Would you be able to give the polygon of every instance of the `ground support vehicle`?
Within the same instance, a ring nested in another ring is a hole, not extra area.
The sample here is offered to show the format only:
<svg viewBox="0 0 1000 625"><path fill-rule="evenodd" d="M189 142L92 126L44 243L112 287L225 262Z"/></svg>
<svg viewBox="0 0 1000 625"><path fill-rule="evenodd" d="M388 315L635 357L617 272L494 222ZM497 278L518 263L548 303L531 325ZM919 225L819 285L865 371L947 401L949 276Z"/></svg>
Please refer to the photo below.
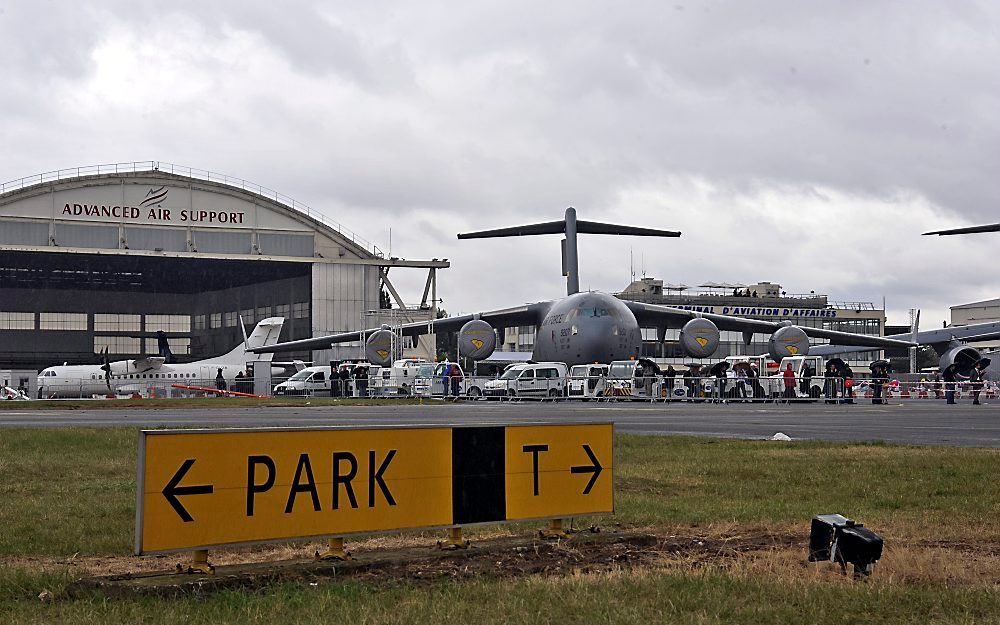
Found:
<svg viewBox="0 0 1000 625"><path fill-rule="evenodd" d="M580 398L585 401L603 397L607 391L609 364L594 364L574 365L570 370L566 383L567 397L572 398Z"/></svg>
<svg viewBox="0 0 1000 625"><path fill-rule="evenodd" d="M643 358L636 360L628 360L614 361L610 364L607 383L608 387L605 397L611 398L652 400L665 398L666 388L664 387L662 374L653 361Z"/></svg>
<svg viewBox="0 0 1000 625"><path fill-rule="evenodd" d="M331 366L314 366L304 368L291 376L285 381L275 386L272 393L276 396L306 396L329 395L331 387Z"/></svg>

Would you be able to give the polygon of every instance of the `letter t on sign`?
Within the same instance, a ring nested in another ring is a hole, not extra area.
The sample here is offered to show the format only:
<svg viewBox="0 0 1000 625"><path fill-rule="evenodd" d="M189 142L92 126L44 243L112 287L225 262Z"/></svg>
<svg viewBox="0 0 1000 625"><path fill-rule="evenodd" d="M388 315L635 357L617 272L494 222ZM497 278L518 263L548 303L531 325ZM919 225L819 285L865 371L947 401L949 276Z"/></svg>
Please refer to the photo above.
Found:
<svg viewBox="0 0 1000 625"><path fill-rule="evenodd" d="M548 445L524 445L522 449L524 453L533 453L533 496L539 496L539 453L542 452L548 451Z"/></svg>

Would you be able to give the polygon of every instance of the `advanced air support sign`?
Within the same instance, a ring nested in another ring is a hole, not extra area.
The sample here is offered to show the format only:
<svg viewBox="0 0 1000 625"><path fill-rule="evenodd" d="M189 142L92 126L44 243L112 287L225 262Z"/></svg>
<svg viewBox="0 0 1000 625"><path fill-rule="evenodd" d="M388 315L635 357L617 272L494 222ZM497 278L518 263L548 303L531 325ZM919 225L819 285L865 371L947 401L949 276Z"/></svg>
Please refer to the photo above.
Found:
<svg viewBox="0 0 1000 625"><path fill-rule="evenodd" d="M142 554L194 550L235 544L510 521L550 518L613 512L613 425L609 424L411 428L207 430L157 430L140 432L135 553Z"/></svg>

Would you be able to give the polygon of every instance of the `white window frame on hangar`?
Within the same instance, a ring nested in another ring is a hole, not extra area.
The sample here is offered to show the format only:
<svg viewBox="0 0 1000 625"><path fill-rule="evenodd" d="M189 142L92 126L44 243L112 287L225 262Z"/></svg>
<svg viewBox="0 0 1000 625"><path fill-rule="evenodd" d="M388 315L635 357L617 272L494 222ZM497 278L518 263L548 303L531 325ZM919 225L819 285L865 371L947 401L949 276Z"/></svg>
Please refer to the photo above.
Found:
<svg viewBox="0 0 1000 625"><path fill-rule="evenodd" d="M241 179L158 161L144 161L73 168L39 174L0 185L0 369L39 369L64 362L97 362L105 346L111 359L124 359L156 353L157 331L164 332L178 363L226 353L243 340L237 321L242 316L249 332L257 321L270 316L286 317L281 341L359 329L362 324L399 323L434 318L436 311L437 270L450 266L446 260L409 260L389 257L344 227L284 195ZM392 267L428 269L421 304L407 307L387 274ZM348 343L321 351L284 354L280 356L318 362L360 357L361 343ZM422 338L408 353L434 355L432 336Z"/></svg>

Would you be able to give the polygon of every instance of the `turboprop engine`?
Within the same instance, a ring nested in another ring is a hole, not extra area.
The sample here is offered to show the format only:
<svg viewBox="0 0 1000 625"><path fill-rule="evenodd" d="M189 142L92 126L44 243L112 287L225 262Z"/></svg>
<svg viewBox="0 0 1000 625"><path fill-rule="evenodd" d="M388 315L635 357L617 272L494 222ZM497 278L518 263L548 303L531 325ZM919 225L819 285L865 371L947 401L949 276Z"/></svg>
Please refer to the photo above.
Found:
<svg viewBox="0 0 1000 625"><path fill-rule="evenodd" d="M809 339L805 332L800 327L789 325L779 329L771 335L768 346L770 357L776 362L780 362L784 357L793 356L804 356L808 354L809 348Z"/></svg>
<svg viewBox="0 0 1000 625"><path fill-rule="evenodd" d="M368 337L365 346L365 351L366 359L371 363L381 366L388 366L392 363L393 349L394 344L397 339L396 335L384 324L381 329L374 332Z"/></svg>
<svg viewBox="0 0 1000 625"><path fill-rule="evenodd" d="M954 343L941 355L939 363L940 370L943 371L952 364L956 365L956 369L959 374L964 376L968 376L975 363L979 361L982 357L978 350L967 345Z"/></svg>
<svg viewBox="0 0 1000 625"><path fill-rule="evenodd" d="M495 351L497 339L494 329L485 321L474 319L464 324L460 330L458 340L460 355L476 360L481 360L487 358Z"/></svg>
<svg viewBox="0 0 1000 625"><path fill-rule="evenodd" d="M695 318L685 323L680 332L680 343L686 354L695 358L705 358L710 356L717 350L720 339L720 333L718 328L712 321L702 318Z"/></svg>

